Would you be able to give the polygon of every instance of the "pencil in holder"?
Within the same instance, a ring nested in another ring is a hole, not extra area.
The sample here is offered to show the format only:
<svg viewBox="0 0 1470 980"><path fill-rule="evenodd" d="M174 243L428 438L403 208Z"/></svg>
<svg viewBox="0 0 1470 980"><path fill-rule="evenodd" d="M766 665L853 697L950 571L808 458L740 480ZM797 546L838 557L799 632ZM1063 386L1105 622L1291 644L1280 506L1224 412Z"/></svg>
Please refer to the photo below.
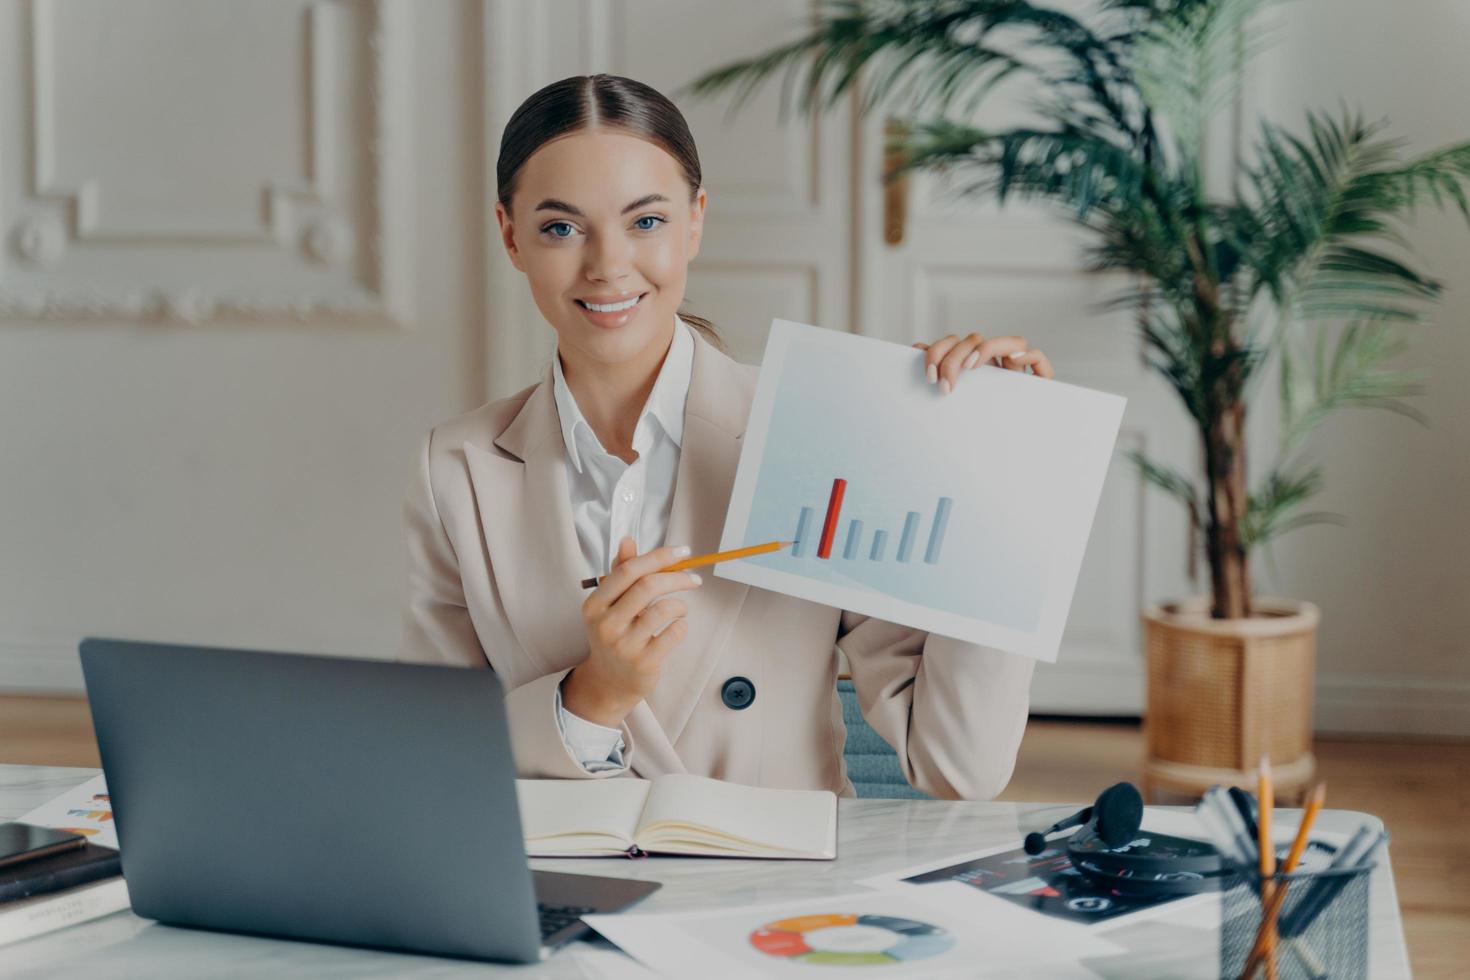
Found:
<svg viewBox="0 0 1470 980"><path fill-rule="evenodd" d="M1368 974L1369 875L1375 865L1371 863L1358 867L1272 875L1276 887L1289 886L1276 920L1275 975L1278 980L1366 980ZM1220 959L1222 980L1240 978L1255 944L1264 911L1259 873L1237 871L1222 892ZM1256 976L1267 976L1264 968L1251 971Z"/></svg>

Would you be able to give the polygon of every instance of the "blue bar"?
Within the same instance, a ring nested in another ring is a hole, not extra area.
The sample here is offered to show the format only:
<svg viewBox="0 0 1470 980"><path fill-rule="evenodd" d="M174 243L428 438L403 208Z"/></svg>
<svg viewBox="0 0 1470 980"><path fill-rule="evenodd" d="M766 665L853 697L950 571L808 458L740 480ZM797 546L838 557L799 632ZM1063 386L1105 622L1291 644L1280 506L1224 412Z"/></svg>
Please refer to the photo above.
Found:
<svg viewBox="0 0 1470 980"><path fill-rule="evenodd" d="M813 512L812 507L802 507L795 536L795 542L792 547L791 553L793 557L803 557L808 538Z"/></svg>
<svg viewBox="0 0 1470 980"><path fill-rule="evenodd" d="M882 561L887 539L887 530L877 530L874 534L870 556L870 560L877 561Z"/></svg>
<svg viewBox="0 0 1470 980"><path fill-rule="evenodd" d="M862 531L863 524L861 520L853 519L850 523L843 554L844 559L852 559L856 558Z"/></svg>
<svg viewBox="0 0 1470 980"><path fill-rule="evenodd" d="M953 500L948 497L939 497L924 560L929 564L937 564Z"/></svg>
<svg viewBox="0 0 1470 980"><path fill-rule="evenodd" d="M920 516L918 512L909 511L906 516L904 526L901 534L897 557L899 562L910 562L914 543L917 533Z"/></svg>

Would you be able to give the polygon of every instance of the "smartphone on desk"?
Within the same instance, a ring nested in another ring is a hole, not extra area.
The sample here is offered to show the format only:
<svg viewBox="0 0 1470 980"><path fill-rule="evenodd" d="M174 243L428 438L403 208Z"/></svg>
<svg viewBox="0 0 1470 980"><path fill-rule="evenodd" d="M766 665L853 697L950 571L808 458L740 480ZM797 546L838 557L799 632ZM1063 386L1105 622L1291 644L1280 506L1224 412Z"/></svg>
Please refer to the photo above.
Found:
<svg viewBox="0 0 1470 980"><path fill-rule="evenodd" d="M82 847L86 841L85 836L73 832L16 822L0 823L0 868L5 868L27 861Z"/></svg>

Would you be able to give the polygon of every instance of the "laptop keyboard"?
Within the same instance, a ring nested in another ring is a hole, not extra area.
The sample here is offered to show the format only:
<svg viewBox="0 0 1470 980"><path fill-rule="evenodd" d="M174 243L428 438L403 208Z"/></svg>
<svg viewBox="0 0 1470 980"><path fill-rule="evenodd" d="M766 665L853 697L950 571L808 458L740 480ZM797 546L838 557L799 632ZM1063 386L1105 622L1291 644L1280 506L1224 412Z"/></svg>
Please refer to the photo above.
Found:
<svg viewBox="0 0 1470 980"><path fill-rule="evenodd" d="M561 905L538 902L537 906L540 924L540 936L544 940L575 922L583 915L596 911L594 907Z"/></svg>

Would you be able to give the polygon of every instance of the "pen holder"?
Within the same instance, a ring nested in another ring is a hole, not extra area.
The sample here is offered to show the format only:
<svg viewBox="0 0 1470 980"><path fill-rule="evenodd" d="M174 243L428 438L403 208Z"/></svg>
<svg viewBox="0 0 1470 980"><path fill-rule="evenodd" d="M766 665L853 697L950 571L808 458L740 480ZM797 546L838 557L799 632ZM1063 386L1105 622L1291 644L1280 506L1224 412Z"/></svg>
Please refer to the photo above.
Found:
<svg viewBox="0 0 1470 980"><path fill-rule="evenodd" d="M1365 980L1368 976L1368 934L1369 876L1375 864L1358 867L1273 875L1277 887L1288 885L1287 896L1277 915L1276 980ZM1236 874L1222 893L1220 976L1232 980L1241 976L1255 942L1264 912L1260 889L1261 875L1249 872ZM1263 965L1252 972L1257 976L1266 976Z"/></svg>

